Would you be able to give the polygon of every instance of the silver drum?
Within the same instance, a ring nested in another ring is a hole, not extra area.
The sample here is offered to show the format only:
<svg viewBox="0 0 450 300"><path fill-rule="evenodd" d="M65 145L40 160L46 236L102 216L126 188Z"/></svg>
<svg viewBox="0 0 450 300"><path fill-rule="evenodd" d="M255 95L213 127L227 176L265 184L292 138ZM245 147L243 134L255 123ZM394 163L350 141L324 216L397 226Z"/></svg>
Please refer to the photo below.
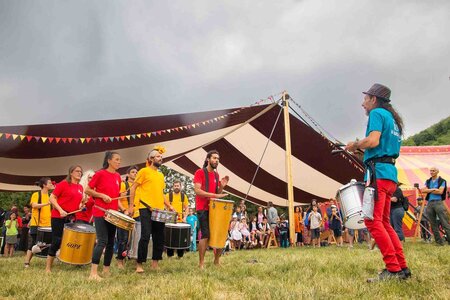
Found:
<svg viewBox="0 0 450 300"><path fill-rule="evenodd" d="M352 180L351 182L344 186L340 188L337 192L336 198L340 205L342 213L344 220L344 226L347 228L356 230L365 228L364 220L363 205L363 200L365 188L365 184L362 182L356 182L356 180Z"/></svg>

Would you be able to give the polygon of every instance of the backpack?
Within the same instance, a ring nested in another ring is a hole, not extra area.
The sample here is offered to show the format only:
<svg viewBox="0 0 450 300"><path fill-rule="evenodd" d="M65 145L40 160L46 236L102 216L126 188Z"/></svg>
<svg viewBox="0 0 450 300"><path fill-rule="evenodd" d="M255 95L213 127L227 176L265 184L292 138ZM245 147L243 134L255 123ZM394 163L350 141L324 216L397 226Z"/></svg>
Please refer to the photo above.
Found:
<svg viewBox="0 0 450 300"><path fill-rule="evenodd" d="M446 180L439 176L438 179L438 187L440 187L444 182L444 190L441 196L441 200L445 200L446 199L447 189L447 185ZM431 178L428 178L425 184L428 187L426 188L430 188ZM426 197L427 202L428 201L430 196L430 193L428 193Z"/></svg>
<svg viewBox="0 0 450 300"><path fill-rule="evenodd" d="M307 213L304 219L304 224L309 230L310 223L309 225L310 220L309 222L309 216L310 212L307 212Z"/></svg>

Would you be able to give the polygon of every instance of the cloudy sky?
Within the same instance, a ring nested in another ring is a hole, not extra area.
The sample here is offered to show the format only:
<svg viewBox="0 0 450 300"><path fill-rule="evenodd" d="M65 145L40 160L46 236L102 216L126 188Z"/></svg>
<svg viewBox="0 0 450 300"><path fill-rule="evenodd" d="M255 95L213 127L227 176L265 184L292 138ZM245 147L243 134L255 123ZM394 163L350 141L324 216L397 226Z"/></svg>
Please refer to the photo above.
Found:
<svg viewBox="0 0 450 300"><path fill-rule="evenodd" d="M344 141L363 136L366 117L361 107L362 93L375 82L383 83L392 88L392 102L404 118L407 137L448 116L450 95L450 1L364 1L360 0L254 1L90 1L0 1L0 125L18 125L136 117L218 109L249 105L257 100L285 90L328 131Z"/></svg>

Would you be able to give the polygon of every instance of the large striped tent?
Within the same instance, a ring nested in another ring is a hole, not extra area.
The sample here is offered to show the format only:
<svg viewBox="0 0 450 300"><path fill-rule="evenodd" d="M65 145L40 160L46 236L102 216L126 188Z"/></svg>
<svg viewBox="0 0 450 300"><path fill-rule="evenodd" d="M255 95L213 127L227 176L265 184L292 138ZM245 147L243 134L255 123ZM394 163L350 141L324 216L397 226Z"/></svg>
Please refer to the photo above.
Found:
<svg viewBox="0 0 450 300"><path fill-rule="evenodd" d="M149 150L155 145L162 145L168 150L165 154L165 165L188 176L192 176L202 165L208 150L217 149L222 156L218 170L221 175L229 175L230 180L227 192L255 203L261 204L271 201L276 205L288 206L285 167L285 141L282 108L276 103L246 107L194 113L115 120L23 126L0 126L0 190L23 191L36 189L33 183L42 176L48 176L57 181L62 179L70 165L79 164L85 169L100 169L105 150L116 150L122 155L122 167L119 172L124 173L128 166L136 164L142 166ZM323 201L335 196L337 188L355 178L362 178L362 170L355 160L344 153L333 156L331 152L336 146L306 122L291 114L290 120L292 147L292 162L295 203L309 203L313 198Z"/></svg>
<svg viewBox="0 0 450 300"><path fill-rule="evenodd" d="M422 188L425 181L430 177L429 168L432 167L436 167L440 170L439 175L448 180L450 180L450 145L445 146L405 146L401 148L400 156L397 160L396 165L398 169L398 180L403 183L405 187L414 187L414 183L418 183Z"/></svg>

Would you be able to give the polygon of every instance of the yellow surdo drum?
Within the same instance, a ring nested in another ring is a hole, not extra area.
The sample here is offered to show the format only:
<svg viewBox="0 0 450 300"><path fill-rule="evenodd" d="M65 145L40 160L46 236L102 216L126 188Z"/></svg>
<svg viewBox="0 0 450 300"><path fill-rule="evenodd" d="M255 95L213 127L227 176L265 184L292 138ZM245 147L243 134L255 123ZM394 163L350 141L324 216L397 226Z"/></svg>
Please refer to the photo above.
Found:
<svg viewBox="0 0 450 300"><path fill-rule="evenodd" d="M134 219L120 212L113 210L109 209L105 211L105 220L110 223L122 229L130 231L133 230L134 226L136 222Z"/></svg>
<svg viewBox="0 0 450 300"><path fill-rule="evenodd" d="M229 200L211 199L209 203L209 226L210 230L209 247L216 248L220 249L225 247L226 242L228 234L229 224L231 220L233 209L234 202Z"/></svg>
<svg viewBox="0 0 450 300"><path fill-rule="evenodd" d="M65 263L76 265L85 265L91 263L93 251L95 243L96 237L95 228L91 225L79 223L68 223L70 224L65 224L64 229L59 256L59 260Z"/></svg>

